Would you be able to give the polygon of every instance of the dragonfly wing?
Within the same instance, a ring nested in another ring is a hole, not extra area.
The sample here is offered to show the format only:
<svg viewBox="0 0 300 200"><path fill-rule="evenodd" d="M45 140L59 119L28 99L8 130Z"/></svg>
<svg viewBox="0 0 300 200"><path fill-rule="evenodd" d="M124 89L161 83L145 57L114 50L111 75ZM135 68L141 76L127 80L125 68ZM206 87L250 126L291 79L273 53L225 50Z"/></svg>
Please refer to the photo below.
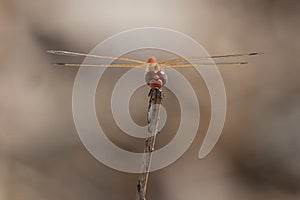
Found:
<svg viewBox="0 0 300 200"><path fill-rule="evenodd" d="M262 55L263 53L258 52L254 52L252 53L244 53L234 54L222 55L208 56L196 58L180 59L175 59L169 60L162 62L158 63L161 64L166 64L175 63L186 62L199 61L213 59L231 58L238 57L249 56Z"/></svg>
<svg viewBox="0 0 300 200"><path fill-rule="evenodd" d="M248 64L248 62L215 62L217 63L212 62L208 62L206 63L202 63L186 64L176 64L162 65L163 68L186 68L190 67L205 66L219 65L220 66L237 66L241 65Z"/></svg>
<svg viewBox="0 0 300 200"><path fill-rule="evenodd" d="M147 62L139 60L129 58L115 57L105 56L90 54L81 53L68 51L58 50L48 50L47 52L51 54L65 56L78 56L87 57L103 59L117 60L124 61L132 62L142 64L147 64Z"/></svg>
<svg viewBox="0 0 300 200"><path fill-rule="evenodd" d="M62 66L71 67L100 67L117 68L136 68L145 69L146 67L142 65L130 64L111 64L107 65L103 64L88 64L72 63L55 63L53 64Z"/></svg>

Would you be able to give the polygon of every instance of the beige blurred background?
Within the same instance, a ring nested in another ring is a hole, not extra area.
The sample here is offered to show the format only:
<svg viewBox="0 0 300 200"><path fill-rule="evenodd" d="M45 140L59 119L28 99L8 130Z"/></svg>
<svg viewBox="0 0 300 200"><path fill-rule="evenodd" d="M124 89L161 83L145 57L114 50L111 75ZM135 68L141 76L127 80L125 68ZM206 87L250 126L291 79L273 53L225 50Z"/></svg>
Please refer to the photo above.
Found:
<svg viewBox="0 0 300 200"><path fill-rule="evenodd" d="M300 108L300 78L300 43L298 38L300 34L300 2L296 0L181 0L152 1L90 0L85 1L73 0L0 0L0 195L0 200L53 200L80 200L84 199L131 200L135 199L136 182L138 175L122 173L109 168L94 159L85 149L78 138L72 118L72 88L77 69L68 69L50 65L56 61L70 61L70 58L55 57L45 54L46 49L61 49L88 52L101 41L114 34L132 28L148 26L156 26L174 29L189 35L205 47L210 54L222 54L255 51L263 51L265 55L249 59L250 64L240 68L229 67L220 69L223 76L228 98L228 112L223 133L216 147L210 155L201 161L197 156L209 119L209 101L207 91L200 77L194 77L192 71L185 72L196 89L200 102L200 106L204 113L199 132L192 146L178 161L166 168L151 174L148 191L148 199L157 200L169 199L176 200L204 199L215 200L249 199L295 200L300 198L300 134L299 130ZM143 146L140 140L131 141L127 138L123 141L117 128L112 125L111 139L122 147L130 149L138 149ZM113 71L107 74L107 79L102 88L111 88L109 76L116 77L121 76L123 72ZM160 146L171 139L173 135L166 133L166 138L162 137ZM137 101L137 106L141 111L144 106ZM177 104L169 97L169 105ZM144 117L137 117L136 121L143 121ZM104 106L98 103L100 113ZM171 129L177 127L175 122ZM99 94L97 98L101 102Z"/></svg>

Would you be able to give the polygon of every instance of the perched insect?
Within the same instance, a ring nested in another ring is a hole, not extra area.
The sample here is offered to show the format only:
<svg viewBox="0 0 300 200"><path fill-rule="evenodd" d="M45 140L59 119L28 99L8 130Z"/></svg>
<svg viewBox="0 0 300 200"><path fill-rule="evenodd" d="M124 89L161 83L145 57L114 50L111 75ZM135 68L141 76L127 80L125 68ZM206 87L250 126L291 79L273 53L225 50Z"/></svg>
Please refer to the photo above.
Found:
<svg viewBox="0 0 300 200"><path fill-rule="evenodd" d="M257 53L235 54L215 56L204 57L184 59L177 59L160 62L158 62L154 57L150 57L147 62L145 61L128 58L117 57L101 56L99 55L87 54L67 51L57 50L49 50L48 53L57 55L68 56L78 56L94 58L116 60L121 61L132 62L130 63L124 63L104 65L102 64L89 64L67 63L54 63L57 65L61 65L69 67L113 67L138 68L146 70L145 79L146 83L150 88L152 90L156 89L160 89L166 84L167 80L167 76L164 70L166 68L181 68L197 66L222 65L227 65L231 66L248 64L248 62L208 62L209 60L213 59L230 58L248 56L253 56L263 54L261 53ZM207 62L199 62L200 61L204 61L207 60Z"/></svg>

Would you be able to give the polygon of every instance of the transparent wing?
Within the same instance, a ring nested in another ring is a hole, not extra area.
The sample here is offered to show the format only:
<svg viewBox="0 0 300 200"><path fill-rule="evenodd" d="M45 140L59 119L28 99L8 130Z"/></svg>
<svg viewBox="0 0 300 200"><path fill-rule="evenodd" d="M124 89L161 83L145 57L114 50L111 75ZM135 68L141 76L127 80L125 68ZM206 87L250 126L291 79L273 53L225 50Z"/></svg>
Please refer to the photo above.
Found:
<svg viewBox="0 0 300 200"><path fill-rule="evenodd" d="M258 52L254 52L252 53L245 53L235 54L221 55L211 56L195 58L181 59L175 59L169 60L162 62L158 63L161 64L165 64L181 62L188 62L199 61L213 59L231 58L238 57L249 56L262 55L263 53Z"/></svg>
<svg viewBox="0 0 300 200"><path fill-rule="evenodd" d="M57 65L69 67L107 67L112 68L110 67L115 68L135 68L146 69L146 66L142 65L130 64L111 64L107 65L103 64L88 64L72 63L54 63L54 65Z"/></svg>
<svg viewBox="0 0 300 200"><path fill-rule="evenodd" d="M214 62L209 62L207 63L203 63L187 64L176 64L162 65L163 68L185 68L197 66L209 66L216 65L221 66L219 65L224 66L236 66L248 64L248 62L220 62L212 63Z"/></svg>
<svg viewBox="0 0 300 200"><path fill-rule="evenodd" d="M65 56L78 56L89 57L103 59L117 60L124 61L132 62L142 64L147 64L147 62L139 60L128 58L116 57L104 56L89 54L74 52L59 50L48 50L47 52L51 54Z"/></svg>

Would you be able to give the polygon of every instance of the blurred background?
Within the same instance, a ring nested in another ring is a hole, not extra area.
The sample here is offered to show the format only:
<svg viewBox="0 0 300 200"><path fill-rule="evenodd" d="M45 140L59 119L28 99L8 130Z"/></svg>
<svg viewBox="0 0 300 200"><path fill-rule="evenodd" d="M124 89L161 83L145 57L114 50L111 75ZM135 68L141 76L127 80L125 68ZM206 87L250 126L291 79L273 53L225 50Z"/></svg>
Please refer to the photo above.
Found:
<svg viewBox="0 0 300 200"><path fill-rule="evenodd" d="M197 92L200 103L202 121L195 141L186 153L178 160L167 168L151 173L148 188L148 199L157 200L207 199L211 200L252 199L292 200L300 198L300 137L299 133L300 101L300 43L298 39L300 32L300 2L296 0L181 0L152 1L90 0L85 1L73 0L0 0L0 196L0 200L51 200L75 200L86 199L131 200L135 198L137 174L127 174L110 169L93 158L86 150L80 141L75 129L72 116L72 89L77 70L50 65L58 61L70 62L78 62L82 60L51 56L46 54L46 49L62 49L83 52L88 52L107 37L128 29L149 26L156 26L174 29L189 35L202 45L212 55L256 51L265 52L263 56L245 59L251 64L238 68L234 67L220 68L227 92L228 104L227 117L222 135L214 150L204 160L199 160L197 155L209 122L210 112L210 103L206 87L201 78L194 75L193 71L183 71ZM143 141L124 137L111 121L109 113L106 120L111 140L123 148L139 151L143 146ZM113 87L114 82L124 71L107 71L105 80L101 83L97 92L97 110L100 114L105 108L105 98L109 97L109 89ZM148 92L146 87L139 90L133 99L131 109L137 123L144 123L146 112L139 98ZM172 130L179 126L175 123L169 123L164 135L160 136L158 145L162 146L172 139ZM170 93L165 104L167 108L178 110L178 105ZM107 96L99 94L101 90L108 92Z"/></svg>

